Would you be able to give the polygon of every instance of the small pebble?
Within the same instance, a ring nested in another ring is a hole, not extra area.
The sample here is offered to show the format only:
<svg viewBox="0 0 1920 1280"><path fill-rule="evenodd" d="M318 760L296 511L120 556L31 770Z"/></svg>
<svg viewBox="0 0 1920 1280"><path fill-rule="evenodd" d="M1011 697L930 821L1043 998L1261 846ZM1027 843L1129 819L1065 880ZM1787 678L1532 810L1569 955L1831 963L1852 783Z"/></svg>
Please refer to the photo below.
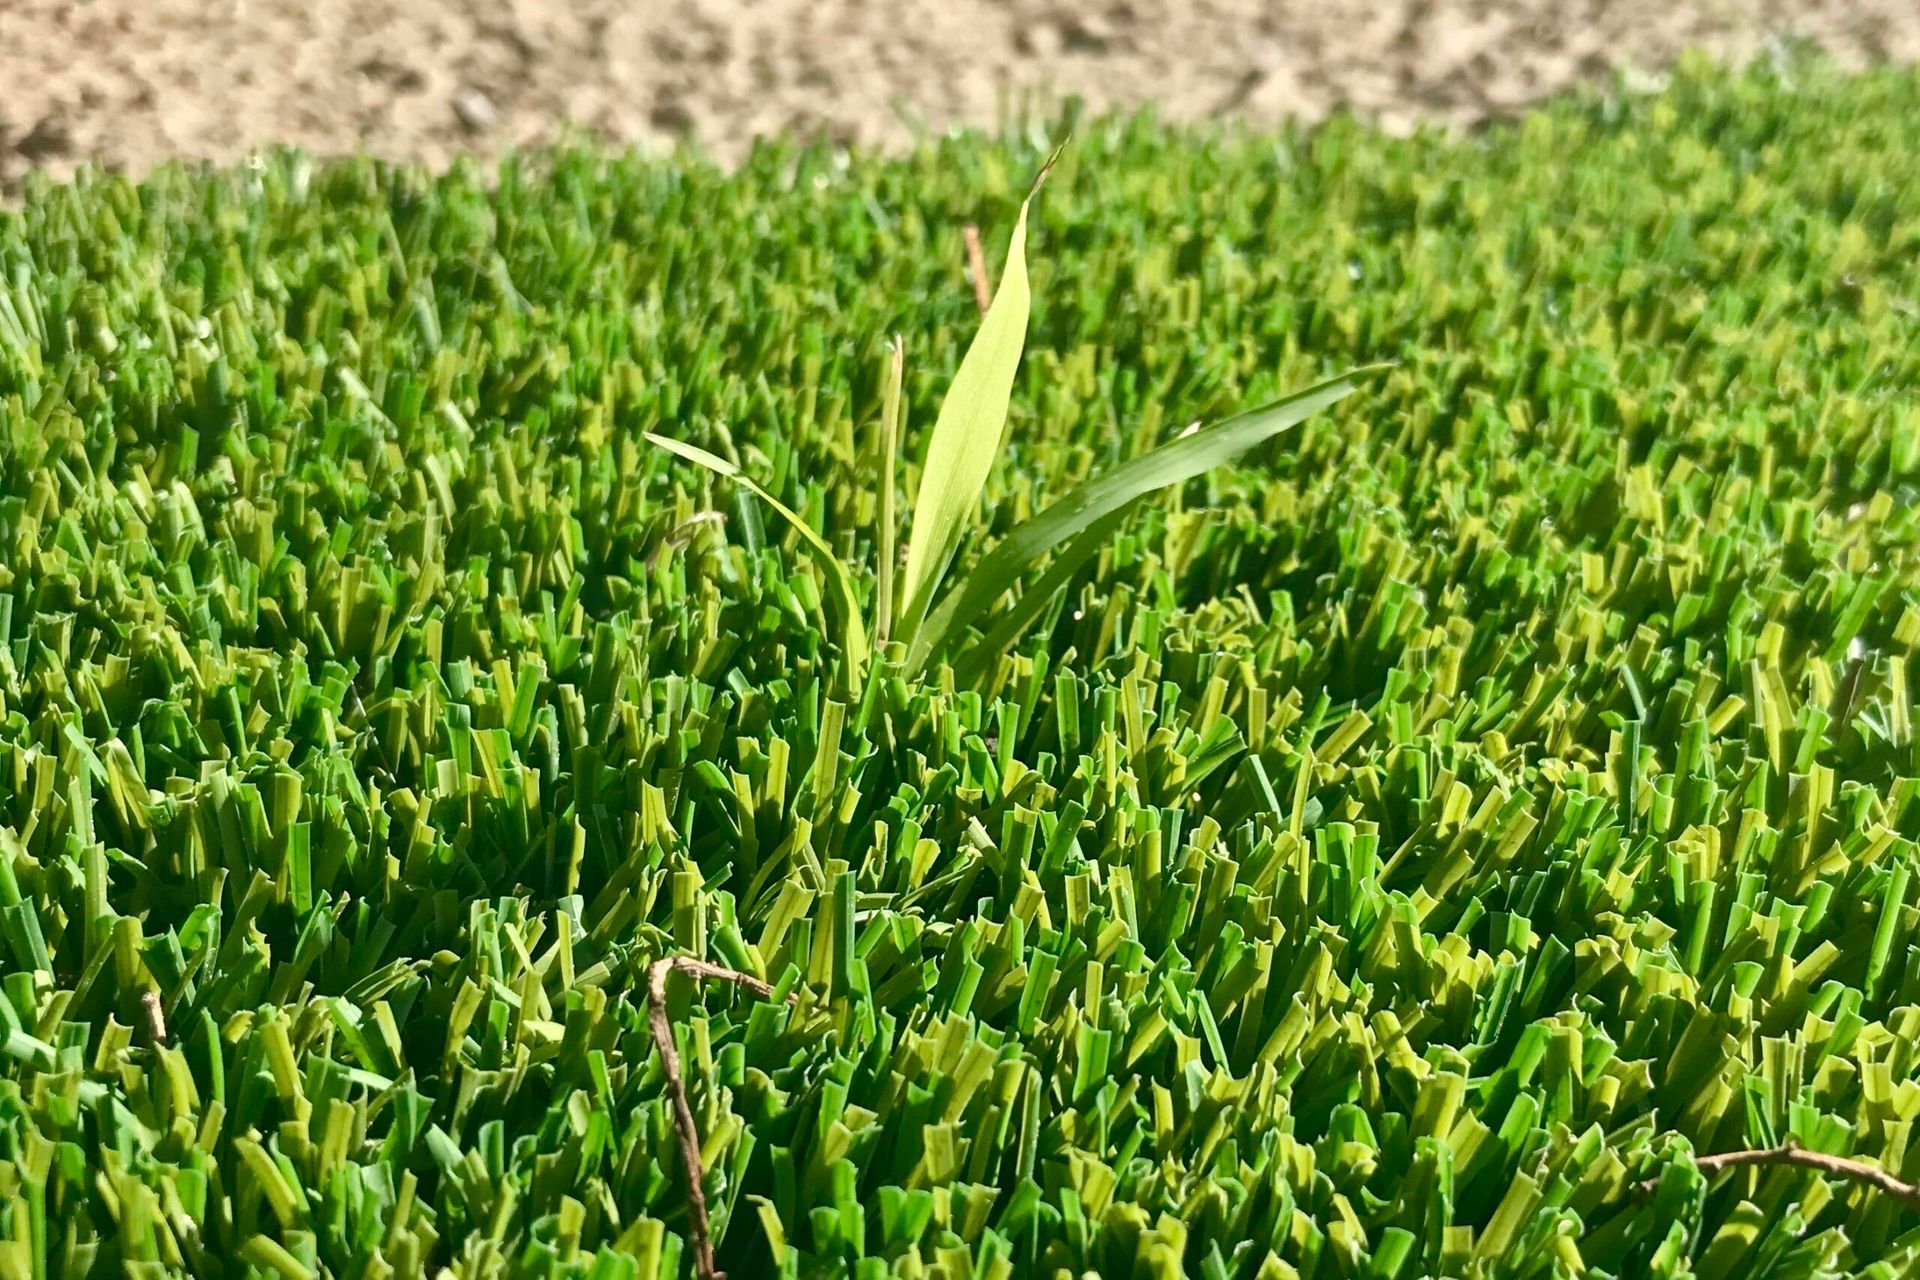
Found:
<svg viewBox="0 0 1920 1280"><path fill-rule="evenodd" d="M497 123L497 110L488 96L477 90L468 89L461 92L454 97L452 104L454 112L464 127L471 132L480 133L490 129Z"/></svg>

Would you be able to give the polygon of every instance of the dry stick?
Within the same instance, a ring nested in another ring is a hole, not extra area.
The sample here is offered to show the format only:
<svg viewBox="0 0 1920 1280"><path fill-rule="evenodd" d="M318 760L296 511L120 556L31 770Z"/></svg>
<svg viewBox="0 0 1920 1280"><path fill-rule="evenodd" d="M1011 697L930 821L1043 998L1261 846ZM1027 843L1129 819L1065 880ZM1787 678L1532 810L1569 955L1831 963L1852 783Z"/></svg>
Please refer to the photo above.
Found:
<svg viewBox="0 0 1920 1280"><path fill-rule="evenodd" d="M1861 1182L1920 1209L1920 1188L1902 1181L1877 1166L1864 1162L1811 1151L1796 1145L1788 1145L1779 1148L1742 1150L1720 1154L1695 1157L1695 1163L1701 1172L1709 1176L1726 1168L1748 1165L1788 1165L1809 1168ZM1643 1181L1639 1187L1644 1194L1650 1194L1660 1181L1656 1178Z"/></svg>
<svg viewBox="0 0 1920 1280"><path fill-rule="evenodd" d="M991 295L979 230L976 224L968 223L962 228L968 257L968 266L978 308L983 315L988 311L991 301Z"/></svg>
<svg viewBox="0 0 1920 1280"><path fill-rule="evenodd" d="M703 1280L724 1280L724 1274L715 1268L709 1231L699 1136L683 1082L682 1069L665 1008L667 974L675 969L694 978L724 979L767 999L773 997L773 986L753 976L685 956L673 956L655 961L648 969L649 1024L652 1037L662 1057L675 1116L679 1146L689 1182L689 1217L696 1257L696 1274Z"/></svg>

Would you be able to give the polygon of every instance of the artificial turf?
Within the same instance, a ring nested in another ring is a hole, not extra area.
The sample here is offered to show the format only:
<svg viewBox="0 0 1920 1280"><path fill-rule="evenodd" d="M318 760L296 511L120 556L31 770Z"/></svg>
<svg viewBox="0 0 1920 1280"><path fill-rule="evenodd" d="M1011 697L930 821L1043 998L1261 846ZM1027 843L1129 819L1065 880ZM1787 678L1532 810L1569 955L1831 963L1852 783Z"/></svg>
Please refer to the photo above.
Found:
<svg viewBox="0 0 1920 1280"><path fill-rule="evenodd" d="M1795 1166L1703 1176L1691 1156L1794 1142L1920 1178L1919 755L1912 725L1920 610L1920 73L1790 63L1735 73L1687 63L1659 95L1574 98L1472 137L1392 137L1348 120L1275 134L1084 119L1033 215L1034 312L1008 442L965 562L1052 495L1181 431L1366 360L1399 364L1333 410L1137 514L999 662L973 679L886 673L842 697L818 564L749 498L641 440L655 430L730 456L862 567L877 547L885 341L905 336L910 459L978 318L961 236L975 222L995 256L1055 128L933 140L897 158L767 143L731 174L696 159L566 150L442 174L281 154L230 170L32 182L0 241L0 1280L159 1274L358 1277L690 1275L688 1192L646 1006L649 963L686 954L767 978L778 998L675 979L668 1004L703 1149L718 1258L737 1275L1012 1277L1901 1276L1920 1263L1920 1212L1868 1185Z"/></svg>

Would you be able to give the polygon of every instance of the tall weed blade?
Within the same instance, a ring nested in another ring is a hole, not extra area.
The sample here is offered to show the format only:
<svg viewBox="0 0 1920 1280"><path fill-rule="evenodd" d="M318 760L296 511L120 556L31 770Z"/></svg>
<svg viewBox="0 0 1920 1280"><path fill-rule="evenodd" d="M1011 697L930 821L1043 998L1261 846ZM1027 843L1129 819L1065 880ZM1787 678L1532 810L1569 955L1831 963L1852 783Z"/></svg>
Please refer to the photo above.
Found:
<svg viewBox="0 0 1920 1280"><path fill-rule="evenodd" d="M781 502L732 463L699 447L645 431L645 439L671 453L745 487L779 513L803 538L815 555L826 575L843 631L841 645L850 678L865 668L870 653L870 647L851 579L846 568L823 538L797 513Z"/></svg>
<svg viewBox="0 0 1920 1280"><path fill-rule="evenodd" d="M908 671L919 669L957 635L967 620L983 615L1001 595L1015 587L1033 560L1138 498L1206 472L1353 393L1362 378L1389 366L1375 365L1359 368L1273 403L1170 442L1080 486L1013 531L976 565L943 599L912 637L907 660Z"/></svg>
<svg viewBox="0 0 1920 1280"><path fill-rule="evenodd" d="M880 480L874 634L876 643L884 645L890 637L895 603L894 593L898 535L895 490L895 479L902 414L902 388L904 372L904 340L897 336L889 344L888 369L881 424Z"/></svg>
<svg viewBox="0 0 1920 1280"><path fill-rule="evenodd" d="M1058 154L1057 150L1039 174L1020 210L1011 239L1007 263L999 287L943 401L930 438L919 491L916 496L903 581L905 604L899 619L901 638L912 638L931 603L931 599L977 506L1004 435L1012 386L1022 352L1031 302L1025 259L1026 227L1031 203Z"/></svg>

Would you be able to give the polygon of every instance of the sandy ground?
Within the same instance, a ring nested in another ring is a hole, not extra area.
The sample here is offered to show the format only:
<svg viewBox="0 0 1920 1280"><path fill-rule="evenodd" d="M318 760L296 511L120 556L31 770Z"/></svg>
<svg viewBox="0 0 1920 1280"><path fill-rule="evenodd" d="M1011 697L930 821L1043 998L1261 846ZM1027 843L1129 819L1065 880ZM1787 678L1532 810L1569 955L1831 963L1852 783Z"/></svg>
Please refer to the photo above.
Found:
<svg viewBox="0 0 1920 1280"><path fill-rule="evenodd" d="M1098 105L1156 100L1174 117L1320 115L1343 104L1401 126L1418 117L1463 122L1509 112L1568 84L1604 77L1616 66L1656 71L1688 46L1743 60L1783 37L1808 37L1847 62L1920 59L1920 0L893 0L15 0L0 0L0 184L36 163L62 170L85 156L135 170L169 154L230 160L265 142L289 142L326 153L358 149L427 162L550 138L568 121L622 141L663 141L689 134L726 159L757 134L782 129L882 145L952 123L992 123L1022 95L1081 95Z"/></svg>

